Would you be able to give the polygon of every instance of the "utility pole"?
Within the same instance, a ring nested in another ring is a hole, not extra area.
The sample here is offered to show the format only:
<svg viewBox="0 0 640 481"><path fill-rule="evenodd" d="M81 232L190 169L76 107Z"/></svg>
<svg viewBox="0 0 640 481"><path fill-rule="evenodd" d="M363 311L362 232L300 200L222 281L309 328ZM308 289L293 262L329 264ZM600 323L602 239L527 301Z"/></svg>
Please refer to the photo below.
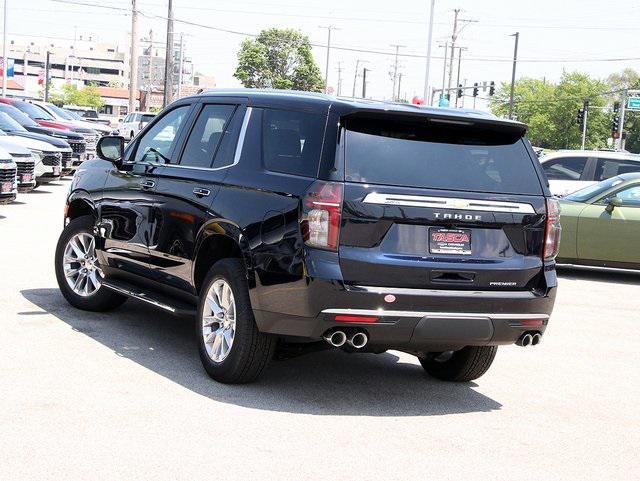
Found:
<svg viewBox="0 0 640 481"><path fill-rule="evenodd" d="M512 71L512 75L510 92L509 111L509 119L513 119L514 99L515 80L516 74L517 59L519 36L519 32L515 32L517 33L510 35L515 37L514 52Z"/></svg>
<svg viewBox="0 0 640 481"><path fill-rule="evenodd" d="M390 45L395 48L395 57L393 71L393 88L392 101L395 100L394 98L396 94L396 89L398 77L399 50L403 45L394 44Z"/></svg>
<svg viewBox="0 0 640 481"><path fill-rule="evenodd" d="M2 59L3 63L2 86L2 97L6 97L7 81L7 72L8 68L7 49L6 50L7 43L7 0L4 0L3 13L3 44Z"/></svg>
<svg viewBox="0 0 640 481"><path fill-rule="evenodd" d="M128 113L132 112L136 110L137 78L138 73L137 70L138 65L137 61L138 45L138 20L137 15L136 0L132 0L132 13L131 36L130 63L129 88L129 94Z"/></svg>
<svg viewBox="0 0 640 481"><path fill-rule="evenodd" d="M320 26L319 28L327 29L327 45L325 73L325 81L324 94L328 93L328 89L329 87L328 83L329 73L330 53L331 45L331 34L333 30L340 30L334 26L328 25L330 26Z"/></svg>
<svg viewBox="0 0 640 481"><path fill-rule="evenodd" d="M458 62L457 75L456 86L460 85L460 81L461 65L462 51L466 49L463 47L458 47L459 52L458 55ZM456 93L455 105L456 109L458 106L458 97Z"/></svg>
<svg viewBox="0 0 640 481"><path fill-rule="evenodd" d="M341 62L338 62L337 73L338 71L338 78L337 93L336 91L337 96L341 96L342 84L342 67Z"/></svg>
<svg viewBox="0 0 640 481"><path fill-rule="evenodd" d="M50 52L48 49L46 53L45 72L45 79L44 102L48 102L49 95L49 91L50 63Z"/></svg>
<svg viewBox="0 0 640 481"><path fill-rule="evenodd" d="M622 94L622 99L620 109L620 114L618 138L617 141L619 150L623 150L625 141L623 138L624 126L625 114L627 103L628 91L629 90L625 89Z"/></svg>
<svg viewBox="0 0 640 481"><path fill-rule="evenodd" d="M183 51L184 45L183 33L181 31L180 35L180 39L179 60L178 85L177 90L177 97L181 99L181 88L183 77L184 55Z"/></svg>
<svg viewBox="0 0 640 481"><path fill-rule="evenodd" d="M581 150L585 150L586 139L587 127L588 114L589 106L589 100L585 100L583 104L583 114L582 135Z"/></svg>
<svg viewBox="0 0 640 481"><path fill-rule="evenodd" d="M153 89L153 30L150 30L149 35L149 40L150 44L149 49L149 56L148 75L149 79L148 84L148 91L150 96Z"/></svg>
<svg viewBox="0 0 640 481"><path fill-rule="evenodd" d="M447 88L449 89L451 88L451 84L453 72L453 66L455 55L455 45L457 38L458 34L457 30L458 24L458 16L461 9L454 9L454 16L453 31L451 39L452 39L451 44L451 56L449 66L448 81Z"/></svg>
<svg viewBox="0 0 640 481"><path fill-rule="evenodd" d="M363 76L362 93L362 97L363 99L366 98L367 77L367 75L368 70L366 67L364 68L363 69Z"/></svg>
<svg viewBox="0 0 640 481"><path fill-rule="evenodd" d="M431 0L431 5L429 17L429 25L427 37L427 51L426 64L424 86L424 90L423 97L426 105L429 94L429 79L430 71L431 55L433 32L434 14L435 4L435 0Z"/></svg>
<svg viewBox="0 0 640 481"><path fill-rule="evenodd" d="M443 65L442 84L442 89L441 98L444 97L445 93L446 69L447 65L448 43L448 40L444 46L444 61ZM439 101L438 104L440 103Z"/></svg>
<svg viewBox="0 0 640 481"><path fill-rule="evenodd" d="M172 0L168 0L167 31L164 77L164 88L163 107L171 103L173 95L173 26L174 20L173 15Z"/></svg>
<svg viewBox="0 0 640 481"><path fill-rule="evenodd" d="M401 85L403 73L399 73L398 78L398 84L396 100L398 100L398 102L401 98Z"/></svg>
<svg viewBox="0 0 640 481"><path fill-rule="evenodd" d="M353 84L352 97L355 98L356 92L356 86L357 82L358 72L360 61L361 60L357 59L355 68L354 75Z"/></svg>

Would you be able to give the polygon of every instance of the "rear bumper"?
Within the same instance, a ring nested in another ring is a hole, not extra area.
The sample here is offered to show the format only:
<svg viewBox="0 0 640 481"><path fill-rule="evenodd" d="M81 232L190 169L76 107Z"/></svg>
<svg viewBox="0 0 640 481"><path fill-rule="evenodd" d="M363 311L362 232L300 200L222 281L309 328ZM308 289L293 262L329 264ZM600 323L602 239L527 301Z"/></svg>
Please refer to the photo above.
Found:
<svg viewBox="0 0 640 481"><path fill-rule="evenodd" d="M334 274L331 278L307 277L301 281L272 287L260 286L251 295L257 324L261 331L304 341L319 340L329 331L336 329L365 331L369 337L368 349L434 350L474 345L514 344L523 333L533 331L544 333L555 301L556 285L555 265L545 265L544 291L487 291L356 286L345 285L329 262L324 265L318 258L316 264L308 270L308 274ZM342 315L355 316L362 315L376 318L374 322L345 322L335 318Z"/></svg>

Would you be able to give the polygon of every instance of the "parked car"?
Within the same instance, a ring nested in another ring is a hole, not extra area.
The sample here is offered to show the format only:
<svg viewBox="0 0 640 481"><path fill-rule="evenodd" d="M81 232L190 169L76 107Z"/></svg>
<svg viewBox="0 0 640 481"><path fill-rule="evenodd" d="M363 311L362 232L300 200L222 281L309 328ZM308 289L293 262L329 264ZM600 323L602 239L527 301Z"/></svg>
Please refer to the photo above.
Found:
<svg viewBox="0 0 640 481"><path fill-rule="evenodd" d="M61 138L30 132L23 127L5 112L0 111L0 130L9 135L23 137L48 143L60 150L62 165L62 173L65 175L73 170L73 151L69 143Z"/></svg>
<svg viewBox="0 0 640 481"><path fill-rule="evenodd" d="M128 114L118 126L118 130L119 134L129 140L131 140L136 135L155 117L156 113L146 112L133 112Z"/></svg>
<svg viewBox="0 0 640 481"><path fill-rule="evenodd" d="M640 171L640 155L611 151L561 151L545 156L540 160L550 185L552 194L561 197L603 180L608 179L622 173Z"/></svg>
<svg viewBox="0 0 640 481"><path fill-rule="evenodd" d="M36 178L35 167L38 160L37 154L29 149L24 147L18 143L11 142L14 138L5 134L0 131L0 147L8 152L12 157L17 167L17 188L19 192L27 192L33 190L36 186ZM29 139L18 138L21 140L27 140Z"/></svg>
<svg viewBox="0 0 640 481"><path fill-rule="evenodd" d="M17 166L12 157L8 152L0 147L0 204L4 204L12 202L16 199L17 193Z"/></svg>
<svg viewBox="0 0 640 481"><path fill-rule="evenodd" d="M619 175L585 188L567 196L561 202L561 221L563 228L562 239L558 259L558 263L590 267L626 269L640 269L640 250L637 245L640 238L640 172L633 172Z"/></svg>
<svg viewBox="0 0 640 481"><path fill-rule="evenodd" d="M85 159L86 147L86 143L82 135L74 132L46 127L40 125L16 108L6 104L0 103L0 113L5 113L26 130L27 132L17 130L14 125L12 130L6 132L12 135L28 137L48 142L59 148L63 149L62 153L63 171L65 175L74 171ZM72 150L71 160L68 155L64 150L66 146L57 142L56 139L68 143ZM47 136L47 139L32 136L35 134Z"/></svg>
<svg viewBox="0 0 640 481"><path fill-rule="evenodd" d="M4 98L0 98L0 103L11 105L21 111L42 126L56 129L72 131L82 135L86 143L85 148L85 158L93 158L97 141L100 136L96 130L82 127L77 127L72 122L57 120L52 116L42 109L28 102L14 99Z"/></svg>
<svg viewBox="0 0 640 481"><path fill-rule="evenodd" d="M101 123L99 123L86 121L73 112L59 107L51 103L38 101L29 101L33 104L40 108L41 108L55 119L59 121L68 122L78 127L95 130L102 136L105 135L111 135L115 131L110 127Z"/></svg>
<svg viewBox="0 0 640 481"><path fill-rule="evenodd" d="M51 182L59 179L62 173L62 157L67 155L71 148L59 148L49 143L20 136L7 135L0 131L0 146L9 151L18 165L19 173L19 188L32 188L38 185ZM21 173L27 174L31 174L32 179L27 183L26 179L21 179ZM21 163L30 163L24 166L21 171Z"/></svg>
<svg viewBox="0 0 640 481"><path fill-rule="evenodd" d="M74 113L83 119L91 123L95 124L110 125L110 120L101 118L97 110L91 107L87 107L72 105L63 105L64 109Z"/></svg>
<svg viewBox="0 0 640 481"><path fill-rule="evenodd" d="M236 383L254 380L278 349L288 354L328 348L377 353L394 348L416 355L428 373L446 381L468 381L484 374L492 363L499 344L537 345L548 324L556 293L555 259L560 231L558 205L549 192L541 168L526 138L524 124L482 115L389 103L338 99L320 94L246 90L214 91L178 100L163 111L124 149L123 137L103 137L97 146L100 159L84 162L74 178L67 201L64 226L55 254L57 280L64 298L76 308L99 311L113 309L131 296L171 313L194 315L200 360L211 377L221 382Z"/></svg>

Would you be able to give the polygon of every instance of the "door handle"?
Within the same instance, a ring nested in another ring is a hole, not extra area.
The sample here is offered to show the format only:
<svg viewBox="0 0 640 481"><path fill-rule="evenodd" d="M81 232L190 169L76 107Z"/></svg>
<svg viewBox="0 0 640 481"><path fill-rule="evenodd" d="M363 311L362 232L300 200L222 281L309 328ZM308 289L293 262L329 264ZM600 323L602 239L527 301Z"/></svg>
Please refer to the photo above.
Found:
<svg viewBox="0 0 640 481"><path fill-rule="evenodd" d="M203 188L194 188L193 191L194 194L199 197L207 197L211 194L210 190Z"/></svg>
<svg viewBox="0 0 640 481"><path fill-rule="evenodd" d="M154 187L155 186L155 182L150 180L144 180L139 183L140 187L144 189L150 189Z"/></svg>

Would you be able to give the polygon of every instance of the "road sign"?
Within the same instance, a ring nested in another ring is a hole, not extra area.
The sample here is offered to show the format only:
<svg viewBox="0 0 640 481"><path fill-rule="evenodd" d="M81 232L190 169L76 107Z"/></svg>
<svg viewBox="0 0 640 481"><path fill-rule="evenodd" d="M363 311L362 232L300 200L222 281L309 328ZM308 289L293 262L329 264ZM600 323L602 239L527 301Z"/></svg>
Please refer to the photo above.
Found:
<svg viewBox="0 0 640 481"><path fill-rule="evenodd" d="M627 102L627 108L630 109L636 109L640 110L640 97L628 97Z"/></svg>

